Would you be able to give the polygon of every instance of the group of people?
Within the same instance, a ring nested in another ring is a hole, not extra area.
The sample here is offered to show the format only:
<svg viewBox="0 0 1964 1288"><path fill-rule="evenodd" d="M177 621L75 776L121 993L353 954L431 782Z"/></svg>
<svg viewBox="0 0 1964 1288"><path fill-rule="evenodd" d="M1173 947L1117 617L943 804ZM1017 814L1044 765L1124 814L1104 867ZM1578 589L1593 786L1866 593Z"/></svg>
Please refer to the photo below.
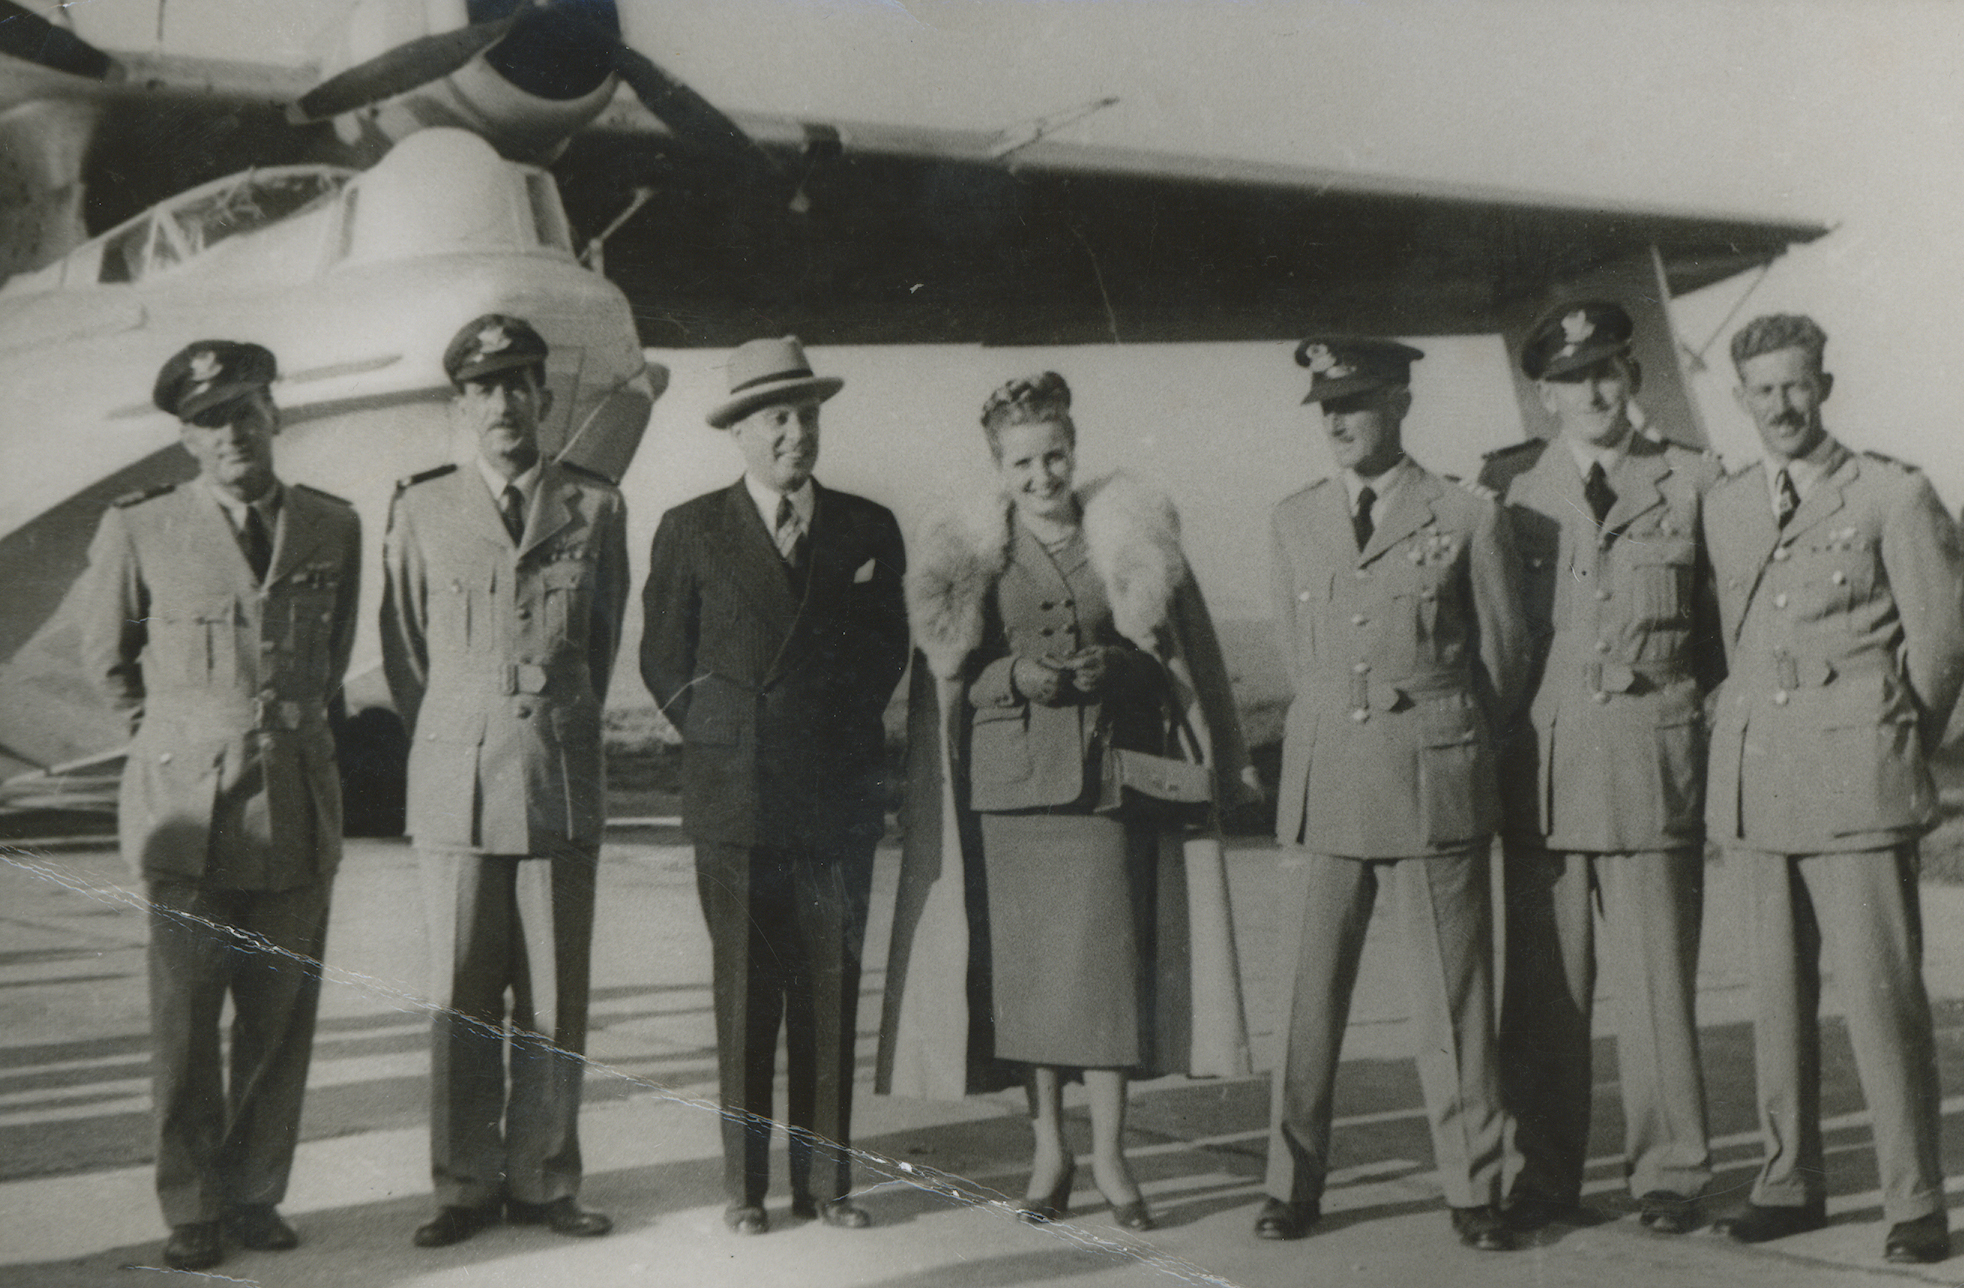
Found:
<svg viewBox="0 0 1964 1288"><path fill-rule="evenodd" d="M1311 1234L1331 1165L1333 1090L1367 927L1381 886L1392 899L1439 1179L1461 1243L1500 1252L1542 1225L1583 1220L1597 920L1615 984L1628 1177L1643 1225L1662 1235L1694 1230L1712 1170L1694 1009L1706 842L1743 866L1752 895L1756 1070L1767 1155L1748 1204L1717 1226L1754 1243L1825 1225L1817 1018L1823 946L1842 992L1875 1131L1890 1262L1947 1257L1935 1041L1922 977L1916 843L1938 814L1928 763L1964 679L1964 549L1930 485L1910 466L1843 447L1824 427L1826 335L1806 317L1762 316L1733 337L1737 390L1767 457L1738 475L1633 419L1641 377L1624 308L1584 299L1544 316L1519 346L1552 434L1490 455L1479 485L1433 474L1402 449L1416 349L1381 338L1312 337L1297 348L1337 471L1277 505L1271 532L1276 617L1293 687L1276 802L1278 839L1294 855L1301 928L1283 1019L1259 1238ZM744 476L662 516L643 593L642 679L683 740L683 806L710 940L729 1230L765 1234L772 1124L787 1124L792 1215L851 1230L874 1218L852 1195L850 1128L862 946L886 801L883 713L914 652L902 861L876 1071L880 1091L954 1097L1023 1083L1034 1129L1027 1220L1069 1213L1078 1159L1063 1130L1063 1086L1086 1084L1093 1180L1122 1228L1155 1225L1124 1152L1128 1081L1164 1073L1235 1074L1249 1067L1218 833L1222 813L1257 796L1220 648L1167 498L1126 475L1080 482L1070 387L1050 371L997 388L980 415L998 486L924 525L909 556L889 510L815 481L821 404L839 390L788 336L738 347L709 424L730 431ZM148 895L159 1190L173 1269L208 1269L226 1248L290 1249L299 1237L278 1212L297 1140L342 812L328 711L350 658L361 569L359 524L349 505L273 473L275 357L255 344L200 341L166 363L154 392L201 469L197 481L126 498L107 510L77 591L88 667L133 726L119 826ZM548 346L524 319L493 314L467 323L445 351L455 417L476 455L400 482L383 545L383 669L412 741L408 803L435 964L430 1152L437 1210L413 1241L440 1248L502 1221L595 1237L612 1222L580 1204L579 1108L604 785L600 720L629 590L623 497L608 480L540 453ZM1487 865L1498 832L1504 868L1498 963ZM772 1101L779 1028L790 1074L784 1113ZM231 997L229 1072L217 1028Z"/></svg>

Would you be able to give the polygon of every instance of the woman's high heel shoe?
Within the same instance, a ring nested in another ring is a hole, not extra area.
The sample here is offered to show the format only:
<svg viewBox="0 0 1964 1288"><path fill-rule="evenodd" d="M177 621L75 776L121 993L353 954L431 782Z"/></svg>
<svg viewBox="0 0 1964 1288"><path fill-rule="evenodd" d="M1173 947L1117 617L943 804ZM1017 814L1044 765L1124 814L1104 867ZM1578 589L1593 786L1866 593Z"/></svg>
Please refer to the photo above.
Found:
<svg viewBox="0 0 1964 1288"><path fill-rule="evenodd" d="M1136 1232L1145 1232L1157 1229L1157 1223L1151 1214L1143 1197L1135 1200L1113 1205L1112 1214L1114 1223L1122 1228Z"/></svg>
<svg viewBox="0 0 1964 1288"><path fill-rule="evenodd" d="M1018 1215L1029 1224L1039 1224L1056 1220L1068 1214L1070 1196L1073 1190L1076 1170L1076 1160L1073 1156L1068 1162L1061 1178L1048 1194L1037 1196L1026 1196Z"/></svg>

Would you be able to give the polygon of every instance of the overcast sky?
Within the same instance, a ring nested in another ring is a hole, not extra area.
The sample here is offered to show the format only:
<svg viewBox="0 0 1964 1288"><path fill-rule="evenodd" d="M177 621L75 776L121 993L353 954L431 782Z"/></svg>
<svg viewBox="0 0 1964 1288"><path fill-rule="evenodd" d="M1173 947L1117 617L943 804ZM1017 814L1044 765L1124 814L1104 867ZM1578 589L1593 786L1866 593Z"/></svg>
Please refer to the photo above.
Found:
<svg viewBox="0 0 1964 1288"><path fill-rule="evenodd" d="M1964 500L1964 449L1958 445L1964 316L1964 6L1956 3L1454 0L1352 3L1264 0L622 0L628 38L726 108L845 120L998 128L1114 94L1121 101L1067 131L1073 140L1823 221L1837 231L1779 262L1740 314L1787 308L1811 312L1829 329L1836 388L1829 421L1847 441L1925 465L1952 506ZM823 477L888 499L908 520L936 493L975 485L987 471L973 414L993 382L1034 366L1057 366L1078 384L1087 470L1126 464L1171 486L1184 509L1202 581L1231 614L1261 615L1267 563L1246 556L1271 502L1325 470L1324 452L1297 406L1302 378L1278 344L1028 352L993 350L830 351L819 358L850 381L828 412ZM1429 341L1408 439L1423 460L1459 472L1521 432L1497 343ZM644 531L667 504L736 474L736 456L699 421L720 390L719 355L684 354L628 486ZM339 0L168 0L165 46L208 55L302 60L347 7ZM1749 425L1732 405L1722 334L1695 389L1715 443L1734 463L1758 454ZM156 41L157 0L83 0L72 9L82 32L122 49ZM1744 278L1677 302L1679 334L1701 347L1739 299Z"/></svg>

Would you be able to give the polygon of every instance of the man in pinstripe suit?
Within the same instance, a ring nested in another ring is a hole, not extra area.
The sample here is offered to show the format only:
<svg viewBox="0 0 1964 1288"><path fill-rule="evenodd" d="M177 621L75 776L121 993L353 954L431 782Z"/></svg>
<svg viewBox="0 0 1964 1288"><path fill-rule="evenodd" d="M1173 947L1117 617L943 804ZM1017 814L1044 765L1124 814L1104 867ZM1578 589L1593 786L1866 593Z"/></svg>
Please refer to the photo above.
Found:
<svg viewBox="0 0 1964 1288"><path fill-rule="evenodd" d="M729 359L730 398L709 413L709 424L730 430L746 463L742 480L668 511L655 534L644 598L643 679L684 740L684 817L696 844L698 887L711 937L729 1228L742 1235L764 1233L776 1036L781 1019L786 1029L792 1213L847 1229L870 1224L870 1215L850 1201L849 1133L857 996L874 846L883 831L883 711L906 664L908 633L902 596L903 544L892 513L869 500L821 487L811 477L819 447L819 408L844 382L814 375L795 337L745 343Z"/></svg>

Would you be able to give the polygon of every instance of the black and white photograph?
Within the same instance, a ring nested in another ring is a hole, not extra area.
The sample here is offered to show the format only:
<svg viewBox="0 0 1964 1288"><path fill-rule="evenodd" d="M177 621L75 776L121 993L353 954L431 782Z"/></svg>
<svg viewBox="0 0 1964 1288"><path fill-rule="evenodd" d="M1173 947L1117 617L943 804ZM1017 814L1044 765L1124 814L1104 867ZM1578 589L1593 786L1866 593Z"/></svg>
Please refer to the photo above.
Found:
<svg viewBox="0 0 1964 1288"><path fill-rule="evenodd" d="M0 0L0 1138L0 1286L94 1288L183 1279L300 1288L594 1284L893 1288L1658 1285L1668 1288L1956 1284L1948 1177L1964 1161L1964 266L1964 7L1919 0Z"/></svg>

